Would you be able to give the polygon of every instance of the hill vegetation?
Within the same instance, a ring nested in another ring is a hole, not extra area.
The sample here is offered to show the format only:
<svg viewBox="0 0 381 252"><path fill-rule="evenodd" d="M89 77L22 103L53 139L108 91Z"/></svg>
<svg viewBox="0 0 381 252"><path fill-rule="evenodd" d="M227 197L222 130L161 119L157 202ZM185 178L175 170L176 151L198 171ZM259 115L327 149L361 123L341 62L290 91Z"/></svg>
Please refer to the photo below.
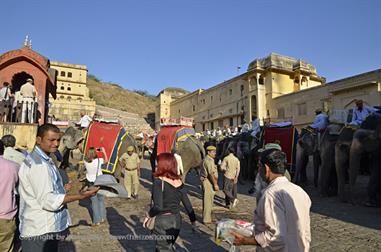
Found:
<svg viewBox="0 0 381 252"><path fill-rule="evenodd" d="M124 111L138 114L145 117L154 114L157 97L152 95L149 95L147 91L138 90L132 91L123 88L118 84L103 82L94 76L89 74L88 78L87 83L90 93L90 97L94 99L97 105L101 105L107 107Z"/></svg>

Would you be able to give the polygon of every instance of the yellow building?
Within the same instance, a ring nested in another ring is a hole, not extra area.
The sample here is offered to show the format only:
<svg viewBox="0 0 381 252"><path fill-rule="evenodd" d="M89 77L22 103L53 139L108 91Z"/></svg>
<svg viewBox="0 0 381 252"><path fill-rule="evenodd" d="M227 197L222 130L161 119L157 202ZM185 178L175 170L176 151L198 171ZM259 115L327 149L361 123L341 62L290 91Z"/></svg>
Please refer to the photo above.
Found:
<svg viewBox="0 0 381 252"><path fill-rule="evenodd" d="M229 80L205 90L200 89L176 98L166 91L160 93L156 113L156 129L160 126L159 122L160 118L178 118L182 116L194 118L196 132L228 126L237 126L246 122L250 123L254 118L259 118L262 124L268 122L290 121L299 128L313 122L315 108L321 108L326 112L337 110L349 109L353 107L355 99L364 99L366 104L374 106L381 104L381 70L374 71L347 78L329 83L325 83L325 78L318 75L315 67L301 60L273 53L266 58L254 60L250 63L246 72Z"/></svg>
<svg viewBox="0 0 381 252"><path fill-rule="evenodd" d="M206 90L201 89L177 98L170 97L164 93L161 93L156 112L156 118L161 118L165 117L178 118L182 116L194 118L196 131L200 131L220 127L241 125L245 122L251 122L256 117L263 121L270 117L270 109L268 105L275 98L283 95L325 84L325 78L317 75L316 70L313 66L303 61L273 53L267 57L262 59L257 59L250 63L247 72L233 78L217 85Z"/></svg>
<svg viewBox="0 0 381 252"><path fill-rule="evenodd" d="M56 83L57 87L56 91L57 95L57 99L55 101L51 96L49 99L51 106L49 111L49 115L56 120L78 121L80 117L80 112L83 111L88 115L93 116L95 112L95 101L90 98L89 94L89 90L86 85L87 81L87 68L85 65L69 64L55 61L51 61L49 66L57 71L57 81Z"/></svg>

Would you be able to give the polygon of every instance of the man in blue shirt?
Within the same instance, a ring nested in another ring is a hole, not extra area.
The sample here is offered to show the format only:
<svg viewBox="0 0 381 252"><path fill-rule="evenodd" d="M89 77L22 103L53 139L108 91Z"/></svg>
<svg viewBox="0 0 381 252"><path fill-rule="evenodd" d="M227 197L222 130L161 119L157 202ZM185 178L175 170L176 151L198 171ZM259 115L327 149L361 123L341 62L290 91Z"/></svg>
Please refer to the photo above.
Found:
<svg viewBox="0 0 381 252"><path fill-rule="evenodd" d="M323 114L321 109L319 108L315 110L315 114L316 114L315 118L313 122L310 126L310 127L319 131L321 131L325 129L328 125L328 119L327 115Z"/></svg>
<svg viewBox="0 0 381 252"><path fill-rule="evenodd" d="M372 113L376 111L376 109L372 107L366 106L363 105L363 101L361 100L356 100L355 102L356 106L353 110L352 120L350 124L352 125L359 126L360 126L367 116Z"/></svg>

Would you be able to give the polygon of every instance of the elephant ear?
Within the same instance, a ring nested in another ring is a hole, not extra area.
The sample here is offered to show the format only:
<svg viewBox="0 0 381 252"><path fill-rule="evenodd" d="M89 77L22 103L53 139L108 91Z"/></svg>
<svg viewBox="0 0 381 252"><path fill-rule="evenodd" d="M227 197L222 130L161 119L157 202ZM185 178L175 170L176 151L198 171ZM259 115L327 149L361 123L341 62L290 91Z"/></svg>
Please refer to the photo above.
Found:
<svg viewBox="0 0 381 252"><path fill-rule="evenodd" d="M74 128L75 127L69 127L65 132L62 138L62 143L69 149L75 149L80 141L83 140L83 135L82 131L79 130Z"/></svg>

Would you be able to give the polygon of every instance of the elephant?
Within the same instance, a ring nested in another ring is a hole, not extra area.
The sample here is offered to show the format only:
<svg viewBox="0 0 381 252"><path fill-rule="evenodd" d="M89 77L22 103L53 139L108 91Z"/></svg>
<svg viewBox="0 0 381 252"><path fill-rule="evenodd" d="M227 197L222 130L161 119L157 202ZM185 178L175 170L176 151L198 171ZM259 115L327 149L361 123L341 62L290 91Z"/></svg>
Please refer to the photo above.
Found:
<svg viewBox="0 0 381 252"><path fill-rule="evenodd" d="M203 146L201 142L193 136L189 136L183 141L178 141L176 149L176 153L181 156L183 164L183 170L182 179L184 182L189 171L193 168L199 169L205 156L205 151ZM151 163L152 171L154 174L156 166L157 150L157 144L155 140L153 152L150 159Z"/></svg>
<svg viewBox="0 0 381 252"><path fill-rule="evenodd" d="M61 138L60 151L63 158L62 164L60 166L61 168L65 168L69 166L69 155L71 150L78 148L83 153L85 147L80 144L84 139L84 133L80 130L74 127L69 127L65 132ZM117 180L121 180L122 175L122 171L121 167L118 162L119 158L125 153L127 152L127 147L132 145L138 154L138 146L133 136L129 133L123 138L118 150L118 156L115 162L117 163L116 168L113 174Z"/></svg>
<svg viewBox="0 0 381 252"><path fill-rule="evenodd" d="M314 179L314 184L316 188L318 184L318 177L320 161L320 157L317 145L317 133L313 129L307 128L303 128L300 134L297 142L296 151L296 160L295 171L292 182L296 184L302 184L307 182L306 166L307 166L309 159L309 155L313 155Z"/></svg>
<svg viewBox="0 0 381 252"><path fill-rule="evenodd" d="M318 176L318 190L321 196L335 196L337 193L337 176L335 166L335 145L339 137L340 132L343 126L344 125L338 124L329 124L326 129L322 135L320 143L320 159L321 161Z"/></svg>
<svg viewBox="0 0 381 252"><path fill-rule="evenodd" d="M349 172L349 197L351 202L354 203L355 182L360 169L361 157L370 153L370 177L368 187L368 196L369 198L367 204L372 206L376 205L376 195L380 188L381 176L381 170L379 166L381 159L381 114L377 113L370 114L361 126L361 128L354 133L352 143L350 147Z"/></svg>

